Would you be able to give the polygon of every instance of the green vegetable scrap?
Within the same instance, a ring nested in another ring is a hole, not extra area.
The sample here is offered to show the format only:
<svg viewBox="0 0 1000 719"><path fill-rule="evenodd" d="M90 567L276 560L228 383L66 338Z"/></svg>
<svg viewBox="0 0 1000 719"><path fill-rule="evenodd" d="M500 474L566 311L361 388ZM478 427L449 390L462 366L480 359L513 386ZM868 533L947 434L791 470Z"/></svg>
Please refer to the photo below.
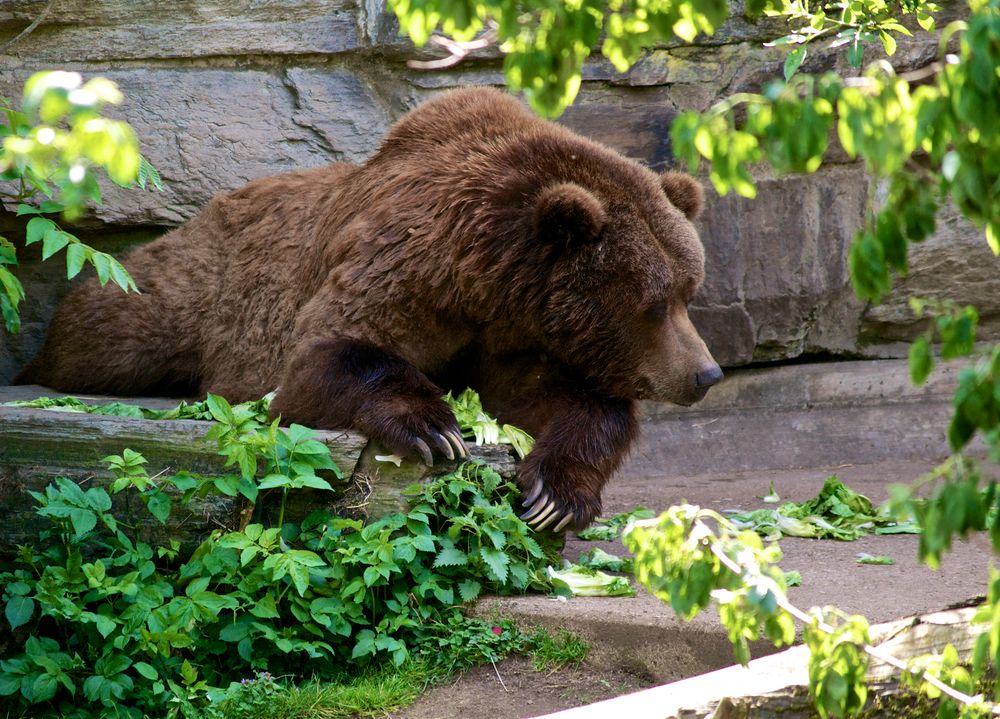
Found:
<svg viewBox="0 0 1000 719"><path fill-rule="evenodd" d="M76 412L107 416L115 416L139 419L172 420L202 420L211 421L218 418L213 416L208 399L192 403L182 401L174 408L157 410L117 401L101 404L89 404L75 397L66 396L62 397L42 397L32 400L7 401L3 406L46 409L54 411ZM234 406L234 410L238 407L243 413L248 412L259 422L266 422L273 392L258 400Z"/></svg>
<svg viewBox="0 0 1000 719"><path fill-rule="evenodd" d="M577 533L578 538L591 541L612 541L617 539L622 529L633 519L650 519L656 516L655 511L643 506L637 506L631 511L617 514L609 519L600 519L596 521L583 531Z"/></svg>
<svg viewBox="0 0 1000 719"><path fill-rule="evenodd" d="M861 552L857 556L857 564L874 565L894 565L895 561L891 557L883 555L873 555Z"/></svg>
<svg viewBox="0 0 1000 719"><path fill-rule="evenodd" d="M466 389L456 398L450 392L443 398L453 411L465 438L474 438L478 446L485 444L510 444L522 460L529 453L535 440L521 429L508 424L501 425L483 409L478 393L471 389Z"/></svg>
<svg viewBox="0 0 1000 719"><path fill-rule="evenodd" d="M802 580L801 573L795 570L785 571L784 575L786 587L802 586Z"/></svg>
<svg viewBox="0 0 1000 719"><path fill-rule="evenodd" d="M558 571L549 565L547 572L554 594L565 597L582 596L635 596L635 592L628 579L622 576L613 576L588 567L577 565L569 565Z"/></svg>
<svg viewBox="0 0 1000 719"><path fill-rule="evenodd" d="M580 555L578 564L591 569L618 572L631 573L633 570L633 562L631 558L621 558L605 551L599 547L596 547Z"/></svg>
<svg viewBox="0 0 1000 719"><path fill-rule="evenodd" d="M826 481L818 497L803 503L787 502L774 509L765 509L733 514L728 517L740 529L752 529L768 540L776 540L783 536L788 536L849 541L871 534L916 533L920 530L910 522L899 523L882 511L875 508L868 498L850 489L839 480L836 475L831 475Z"/></svg>

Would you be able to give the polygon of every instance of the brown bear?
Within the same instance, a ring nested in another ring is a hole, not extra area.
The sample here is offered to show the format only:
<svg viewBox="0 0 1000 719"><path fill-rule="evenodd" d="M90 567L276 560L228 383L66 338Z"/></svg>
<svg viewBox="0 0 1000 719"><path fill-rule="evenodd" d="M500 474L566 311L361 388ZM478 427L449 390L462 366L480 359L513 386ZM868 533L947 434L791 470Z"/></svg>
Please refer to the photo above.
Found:
<svg viewBox="0 0 1000 719"><path fill-rule="evenodd" d="M494 89L455 90L428 101L399 120L370 160L359 166L344 163L266 178L214 198L199 216L131 254L125 263L141 291L136 297L88 280L69 294L55 315L42 351L17 379L71 392L137 394L182 389L244 401L277 388L272 410L284 420L322 428L356 428L398 452L432 462L432 450L451 458L467 455L455 419L442 399L443 389L476 388L489 412L534 434L537 443L518 471L528 520L536 529L586 526L601 510L601 490L637 434L636 400L648 398L688 405L699 400L723 375L688 318L687 307L703 279L704 252L692 222L702 206L702 190L692 178L671 171L660 176L609 149L535 116L514 99Z"/></svg>

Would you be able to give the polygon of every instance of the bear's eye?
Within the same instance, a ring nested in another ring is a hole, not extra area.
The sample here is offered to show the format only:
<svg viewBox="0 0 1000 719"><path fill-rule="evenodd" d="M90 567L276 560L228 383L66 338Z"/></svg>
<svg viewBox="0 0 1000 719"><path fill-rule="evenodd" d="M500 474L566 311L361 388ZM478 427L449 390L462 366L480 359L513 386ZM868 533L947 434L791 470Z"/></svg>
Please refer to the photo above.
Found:
<svg viewBox="0 0 1000 719"><path fill-rule="evenodd" d="M667 315L668 306L666 301L660 301L651 305L645 310L644 315L647 320L651 322L661 322Z"/></svg>

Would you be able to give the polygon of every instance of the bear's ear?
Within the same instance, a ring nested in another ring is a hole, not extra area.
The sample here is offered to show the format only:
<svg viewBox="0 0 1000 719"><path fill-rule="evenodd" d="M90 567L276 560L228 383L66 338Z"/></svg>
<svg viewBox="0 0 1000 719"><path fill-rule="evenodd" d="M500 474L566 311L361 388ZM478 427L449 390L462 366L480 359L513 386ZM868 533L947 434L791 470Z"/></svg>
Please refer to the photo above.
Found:
<svg viewBox="0 0 1000 719"><path fill-rule="evenodd" d="M606 222L606 214L600 202L591 192L574 183L559 183L543 189L537 197L534 216L536 230L540 237L563 243L568 246L597 241Z"/></svg>
<svg viewBox="0 0 1000 719"><path fill-rule="evenodd" d="M664 192L672 203L685 214L688 219L693 220L699 215L703 206L704 194L702 186L692 177L683 173L669 171L664 173L659 177Z"/></svg>

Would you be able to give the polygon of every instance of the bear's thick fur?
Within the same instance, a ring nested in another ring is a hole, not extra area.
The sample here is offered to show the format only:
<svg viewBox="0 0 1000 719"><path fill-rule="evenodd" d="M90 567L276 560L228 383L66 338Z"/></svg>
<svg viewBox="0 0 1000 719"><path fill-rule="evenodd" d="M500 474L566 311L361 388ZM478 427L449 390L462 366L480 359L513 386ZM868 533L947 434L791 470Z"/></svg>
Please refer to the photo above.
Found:
<svg viewBox="0 0 1000 719"><path fill-rule="evenodd" d="M586 525L601 511L601 490L637 434L636 399L648 398L691 405L722 375L688 318L686 307L703 279L704 253L691 221L701 209L701 189L691 178L674 172L658 175L613 151L533 115L513 98L491 89L464 89L441 95L409 113L394 126L377 152L361 167L345 163L267 178L215 197L198 217L130 255L125 263L142 293L135 297L88 279L68 295L57 312L41 352L18 379L72 392L136 394L182 389L222 394L232 401L246 400L278 388L272 411L291 421L322 428L356 427L399 453L431 460L432 449L450 457L465 452L454 418L441 398L443 389L476 388L490 412L532 433L538 441L518 473L530 520L537 528Z"/></svg>

